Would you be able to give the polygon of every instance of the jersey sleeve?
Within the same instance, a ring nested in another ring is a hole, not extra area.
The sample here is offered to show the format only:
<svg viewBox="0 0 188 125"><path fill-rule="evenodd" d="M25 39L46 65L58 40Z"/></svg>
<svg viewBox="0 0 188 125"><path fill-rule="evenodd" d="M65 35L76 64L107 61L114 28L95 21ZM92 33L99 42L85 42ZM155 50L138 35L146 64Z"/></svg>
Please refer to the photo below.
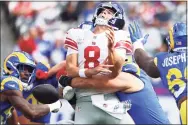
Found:
<svg viewBox="0 0 188 125"><path fill-rule="evenodd" d="M1 92L9 90L16 90L23 91L23 87L21 81L15 77L14 77L8 76L10 77L6 77L2 79L1 84Z"/></svg>
<svg viewBox="0 0 188 125"><path fill-rule="evenodd" d="M164 52L159 52L161 53L157 53L154 58L154 63L157 68L158 66L159 61L161 61L161 59L162 55L163 57Z"/></svg>
<svg viewBox="0 0 188 125"><path fill-rule="evenodd" d="M67 32L65 42L65 48L70 48L74 50L78 51L78 46L76 40L77 42L76 38L76 34L75 36L76 32L76 29L71 29Z"/></svg>
<svg viewBox="0 0 188 125"><path fill-rule="evenodd" d="M157 68L157 66L158 58L156 56L154 59L154 63Z"/></svg>
<svg viewBox="0 0 188 125"><path fill-rule="evenodd" d="M133 52L133 46L129 37L128 32L121 30L119 31L118 31L114 34L116 35L115 40L115 44L114 48L117 49L125 49L126 50L126 54L129 55L131 55Z"/></svg>

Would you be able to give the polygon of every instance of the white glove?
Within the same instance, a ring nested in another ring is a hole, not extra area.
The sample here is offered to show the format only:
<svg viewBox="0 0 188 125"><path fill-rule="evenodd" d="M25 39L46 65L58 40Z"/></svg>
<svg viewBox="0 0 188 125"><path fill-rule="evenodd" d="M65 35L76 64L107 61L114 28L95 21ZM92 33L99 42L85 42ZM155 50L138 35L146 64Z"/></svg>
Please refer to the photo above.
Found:
<svg viewBox="0 0 188 125"><path fill-rule="evenodd" d="M67 100L71 100L73 97L75 93L75 89L74 89L70 86L66 86L63 90L63 98Z"/></svg>
<svg viewBox="0 0 188 125"><path fill-rule="evenodd" d="M26 83L22 82L23 90L26 91L30 91L33 87L34 86L33 83L29 85Z"/></svg>
<svg viewBox="0 0 188 125"><path fill-rule="evenodd" d="M50 113L51 112L55 113L59 111L59 110L62 106L62 102L59 100L53 103L49 104L48 105L50 109Z"/></svg>

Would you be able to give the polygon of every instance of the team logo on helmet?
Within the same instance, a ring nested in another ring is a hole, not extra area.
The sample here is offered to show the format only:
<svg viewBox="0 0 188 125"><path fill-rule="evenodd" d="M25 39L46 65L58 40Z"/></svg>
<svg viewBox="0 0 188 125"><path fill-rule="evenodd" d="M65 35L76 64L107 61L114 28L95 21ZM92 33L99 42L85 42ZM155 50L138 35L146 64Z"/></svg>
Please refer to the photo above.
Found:
<svg viewBox="0 0 188 125"><path fill-rule="evenodd" d="M32 57L27 53L22 51L17 51L13 52L9 55L7 57L4 61L3 70L4 74L6 74L19 78L22 82L24 88L30 86L28 85L32 84L33 79L35 75L35 70L36 66L34 61ZM21 77L21 72L22 74L25 73L25 77ZM25 72L26 70L27 72L27 73Z"/></svg>

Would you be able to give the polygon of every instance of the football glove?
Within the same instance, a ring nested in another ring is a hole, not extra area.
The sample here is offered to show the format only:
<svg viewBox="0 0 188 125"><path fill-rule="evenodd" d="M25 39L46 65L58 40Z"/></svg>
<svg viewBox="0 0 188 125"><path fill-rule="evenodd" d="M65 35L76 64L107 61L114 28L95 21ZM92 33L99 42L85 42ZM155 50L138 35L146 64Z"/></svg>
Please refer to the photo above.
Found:
<svg viewBox="0 0 188 125"><path fill-rule="evenodd" d="M64 75L60 76L59 81L58 79L59 84L63 85L62 86L62 87L71 86L71 82L73 78L68 76L62 76Z"/></svg>

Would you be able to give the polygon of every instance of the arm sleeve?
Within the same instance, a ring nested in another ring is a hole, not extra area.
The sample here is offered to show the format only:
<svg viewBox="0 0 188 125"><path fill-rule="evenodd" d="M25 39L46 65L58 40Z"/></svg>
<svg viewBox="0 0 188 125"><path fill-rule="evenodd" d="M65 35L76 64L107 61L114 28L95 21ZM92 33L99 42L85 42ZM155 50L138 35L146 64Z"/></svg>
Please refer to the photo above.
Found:
<svg viewBox="0 0 188 125"><path fill-rule="evenodd" d="M67 32L66 36L65 43L64 42L65 46L64 44L65 48L69 49L67 48L71 48L73 50L78 51L78 46L76 40L77 42L76 37L74 34L76 33L75 30L77 29L71 29Z"/></svg>

